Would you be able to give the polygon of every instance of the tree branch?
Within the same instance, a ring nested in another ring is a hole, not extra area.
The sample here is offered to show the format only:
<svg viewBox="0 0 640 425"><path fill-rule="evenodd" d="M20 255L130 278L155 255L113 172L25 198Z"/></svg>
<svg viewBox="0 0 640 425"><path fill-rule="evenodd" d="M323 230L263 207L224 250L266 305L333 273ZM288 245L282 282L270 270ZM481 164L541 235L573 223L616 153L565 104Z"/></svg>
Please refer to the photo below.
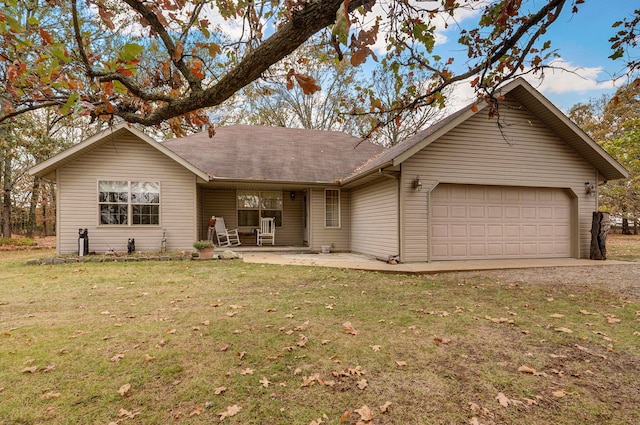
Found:
<svg viewBox="0 0 640 425"><path fill-rule="evenodd" d="M129 122L138 123L149 126L158 124L168 119L185 114L193 110L219 105L229 98L238 91L256 79L271 66L290 54L314 34L335 22L337 10L343 0L325 0L309 2L301 9L295 12L290 20L284 24L270 37L258 46L233 68L217 81L215 85L200 91L193 91L186 97L174 100L145 116L132 112L116 110L114 113ZM352 0L349 7L351 11L373 0ZM123 0L133 4L136 0Z"/></svg>

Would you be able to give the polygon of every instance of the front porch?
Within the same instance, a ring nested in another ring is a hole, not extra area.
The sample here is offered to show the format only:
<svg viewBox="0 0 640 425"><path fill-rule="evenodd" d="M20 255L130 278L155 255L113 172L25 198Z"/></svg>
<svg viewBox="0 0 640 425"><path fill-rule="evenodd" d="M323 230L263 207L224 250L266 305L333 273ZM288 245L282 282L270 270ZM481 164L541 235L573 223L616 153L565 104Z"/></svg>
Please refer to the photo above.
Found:
<svg viewBox="0 0 640 425"><path fill-rule="evenodd" d="M252 244L243 244L239 246L225 247L218 247L217 245L213 253L218 254L223 252L229 250L239 253L253 253L268 252L280 254L309 254L313 253L310 247L302 246L273 246L269 244L268 245L258 246L255 243L255 236Z"/></svg>
<svg viewBox="0 0 640 425"><path fill-rule="evenodd" d="M350 192L321 185L316 187L272 184L251 185L228 182L208 182L199 184L198 199L198 221L199 239L209 239L208 223L212 216L223 218L227 231L237 230L242 247L262 251L271 251L275 248L291 252L318 252L329 249L333 252L350 252ZM262 217L275 217L275 246L268 240L262 248L257 246L256 230ZM212 235L213 242L218 245L216 236Z"/></svg>

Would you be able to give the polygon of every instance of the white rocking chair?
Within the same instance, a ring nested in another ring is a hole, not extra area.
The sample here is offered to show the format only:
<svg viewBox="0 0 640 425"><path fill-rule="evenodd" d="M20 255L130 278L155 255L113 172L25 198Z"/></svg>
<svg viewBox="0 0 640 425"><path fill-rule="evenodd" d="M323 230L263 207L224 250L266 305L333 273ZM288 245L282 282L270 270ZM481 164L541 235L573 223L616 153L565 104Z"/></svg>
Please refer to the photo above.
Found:
<svg viewBox="0 0 640 425"><path fill-rule="evenodd" d="M219 247L239 246L241 244L238 233L238 229L228 230L222 217L216 217L215 228L216 235Z"/></svg>
<svg viewBox="0 0 640 425"><path fill-rule="evenodd" d="M257 231L257 245L262 247L262 242L270 240L273 246L275 243L275 217L270 217L268 218L261 218L260 223L260 227Z"/></svg>

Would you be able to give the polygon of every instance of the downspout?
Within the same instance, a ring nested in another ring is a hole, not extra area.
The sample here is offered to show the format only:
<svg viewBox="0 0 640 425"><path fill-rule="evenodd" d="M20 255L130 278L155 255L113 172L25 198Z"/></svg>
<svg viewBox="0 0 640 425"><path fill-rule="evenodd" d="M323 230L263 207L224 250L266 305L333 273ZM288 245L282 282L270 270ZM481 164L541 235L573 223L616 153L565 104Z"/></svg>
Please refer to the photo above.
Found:
<svg viewBox="0 0 640 425"><path fill-rule="evenodd" d="M428 249L427 256L427 263L432 263L432 234L431 230L432 226L432 209L430 208L431 204L431 194L432 190L431 189L427 193L426 199L427 205L426 204L427 212L427 251Z"/></svg>
<svg viewBox="0 0 640 425"><path fill-rule="evenodd" d="M599 189L600 183L599 178L599 174L597 170L595 170L595 175L596 189L595 193L596 201L596 206L595 211L598 212L599 210Z"/></svg>
<svg viewBox="0 0 640 425"><path fill-rule="evenodd" d="M401 208L402 204L401 199L402 185L400 176L402 175L401 171L392 173L386 172L381 167L378 171L379 174L387 178L394 179L397 183L397 187L398 195L397 202L398 200L397 215L398 218L396 234L398 235L398 252L392 256L397 256L399 261L402 257L401 253L402 249L403 235L401 231L401 221L402 213ZM402 167L402 165L399 166Z"/></svg>
<svg viewBox="0 0 640 425"><path fill-rule="evenodd" d="M60 172L60 168L57 168L55 172L56 172L56 180L54 184L55 206L55 220L56 224L55 228L56 236L56 250L57 254L61 254L61 226L61 222L60 195L59 190Z"/></svg>

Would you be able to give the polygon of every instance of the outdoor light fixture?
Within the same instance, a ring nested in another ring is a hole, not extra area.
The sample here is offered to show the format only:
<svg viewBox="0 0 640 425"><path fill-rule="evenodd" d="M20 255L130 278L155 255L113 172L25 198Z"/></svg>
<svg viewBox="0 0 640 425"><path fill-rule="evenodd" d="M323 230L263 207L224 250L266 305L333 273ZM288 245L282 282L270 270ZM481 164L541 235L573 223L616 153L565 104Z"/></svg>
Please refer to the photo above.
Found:
<svg viewBox="0 0 640 425"><path fill-rule="evenodd" d="M417 175L415 179L412 183L413 190L420 191L422 190L422 183L420 180L419 175Z"/></svg>
<svg viewBox="0 0 640 425"><path fill-rule="evenodd" d="M595 193L596 188L594 184L590 184L590 182L585 182L585 193L593 196Z"/></svg>
<svg viewBox="0 0 640 425"><path fill-rule="evenodd" d="M295 192L291 191L290 193L290 197L291 201L294 201L295 199Z"/></svg>

